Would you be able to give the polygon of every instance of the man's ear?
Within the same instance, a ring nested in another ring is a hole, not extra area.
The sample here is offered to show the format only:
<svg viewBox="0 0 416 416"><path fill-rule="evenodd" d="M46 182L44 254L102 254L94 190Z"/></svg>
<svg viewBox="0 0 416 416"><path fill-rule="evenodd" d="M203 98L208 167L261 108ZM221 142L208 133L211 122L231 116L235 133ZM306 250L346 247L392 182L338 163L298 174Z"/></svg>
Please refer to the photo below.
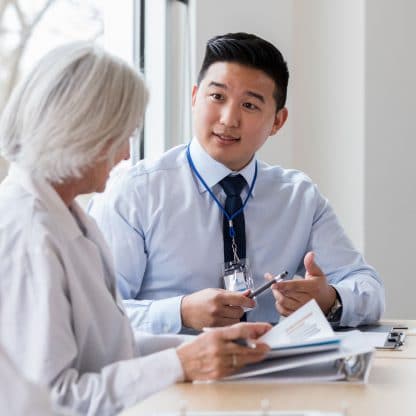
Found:
<svg viewBox="0 0 416 416"><path fill-rule="evenodd" d="M288 117L288 111L286 107L283 107L276 113L274 122L271 130L270 135L271 136L277 133L285 123Z"/></svg>
<svg viewBox="0 0 416 416"><path fill-rule="evenodd" d="M194 107L196 99L196 97L198 90L198 85L194 84L196 85L193 85L192 90L192 107Z"/></svg>

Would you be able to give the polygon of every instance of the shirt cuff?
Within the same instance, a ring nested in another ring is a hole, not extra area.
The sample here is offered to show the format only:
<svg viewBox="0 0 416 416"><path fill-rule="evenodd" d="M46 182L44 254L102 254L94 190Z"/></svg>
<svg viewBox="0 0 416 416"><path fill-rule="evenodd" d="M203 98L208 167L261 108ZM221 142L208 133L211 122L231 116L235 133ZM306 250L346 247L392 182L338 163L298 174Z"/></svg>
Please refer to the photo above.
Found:
<svg viewBox="0 0 416 416"><path fill-rule="evenodd" d="M332 285L337 292L342 304L342 314L338 326L349 326L356 327L359 323L356 318L356 314L354 312L354 295L349 288L345 288L341 286L337 285Z"/></svg>
<svg viewBox="0 0 416 416"><path fill-rule="evenodd" d="M143 357L140 357L135 360L127 360L119 362L117 365L124 368L126 372L124 376L124 383L118 379L117 389L121 390L117 393L123 398L122 408L129 407L153 394L162 390L177 382L184 381L184 374L182 365L175 349L171 348L160 352ZM127 373L130 376L126 377Z"/></svg>
<svg viewBox="0 0 416 416"><path fill-rule="evenodd" d="M142 374L146 374L146 377L155 377L154 382L155 385L159 384L158 389L166 387L170 385L184 380L184 374L181 362L177 354L176 349L170 348L160 352L139 358L142 360ZM159 380L162 373L164 379L161 385L157 380Z"/></svg>
<svg viewBox="0 0 416 416"><path fill-rule="evenodd" d="M182 327L181 310L181 304L183 296L179 296L153 301L150 307L149 314L149 323L151 327L151 332L156 334L169 333L179 333Z"/></svg>

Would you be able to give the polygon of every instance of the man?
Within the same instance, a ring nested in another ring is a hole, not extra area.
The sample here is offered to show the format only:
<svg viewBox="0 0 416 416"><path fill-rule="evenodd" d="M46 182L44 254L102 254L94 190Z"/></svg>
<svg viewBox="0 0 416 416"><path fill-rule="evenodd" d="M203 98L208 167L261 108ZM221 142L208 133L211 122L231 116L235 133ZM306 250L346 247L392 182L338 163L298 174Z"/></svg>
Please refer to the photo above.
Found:
<svg viewBox="0 0 416 416"><path fill-rule="evenodd" d="M254 35L236 33L215 37L209 41L197 84L192 90L192 101L195 136L188 146L179 146L167 152L156 162L142 161L124 174L115 175L104 195L93 200L89 210L100 225L115 256L118 281L132 324L136 328L157 333L178 332L191 328L199 330L207 326L221 326L234 323L241 319L245 310L254 308L246 314L247 320L277 322L280 315L289 315L312 298L316 299L322 310L334 324L354 326L378 320L384 309L384 288L375 270L366 263L345 234L329 204L309 178L300 172L266 164L256 160L255 152L285 124L288 114L285 104L288 79L287 65L279 51L268 42ZM247 296L248 292L233 292L219 288L227 271L224 262L234 262L239 272L250 274L250 270L245 268L243 258L249 259L255 288L264 282L263 272L279 273L287 269L289 276L304 275L304 279L289 280L274 284L273 289L258 297L255 302ZM238 183L233 190L227 189L229 182Z"/></svg>

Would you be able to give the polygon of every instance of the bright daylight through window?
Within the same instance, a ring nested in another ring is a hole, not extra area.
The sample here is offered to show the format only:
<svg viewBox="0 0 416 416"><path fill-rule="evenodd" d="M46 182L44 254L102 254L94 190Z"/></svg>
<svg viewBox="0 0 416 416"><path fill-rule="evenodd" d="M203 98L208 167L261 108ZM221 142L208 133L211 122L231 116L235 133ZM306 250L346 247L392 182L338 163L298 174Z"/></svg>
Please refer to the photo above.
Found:
<svg viewBox="0 0 416 416"><path fill-rule="evenodd" d="M99 44L103 42L104 27L103 14L103 0L0 0L0 113L16 83L32 68L35 62L49 50L63 43L76 40L96 40ZM7 167L4 161L0 159L0 180L5 176Z"/></svg>

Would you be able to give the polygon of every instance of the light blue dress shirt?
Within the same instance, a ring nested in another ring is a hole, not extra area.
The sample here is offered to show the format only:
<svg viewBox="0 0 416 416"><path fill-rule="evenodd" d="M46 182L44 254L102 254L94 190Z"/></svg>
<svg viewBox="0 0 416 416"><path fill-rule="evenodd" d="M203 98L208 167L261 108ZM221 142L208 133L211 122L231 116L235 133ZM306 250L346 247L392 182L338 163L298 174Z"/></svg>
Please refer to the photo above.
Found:
<svg viewBox="0 0 416 416"><path fill-rule="evenodd" d="M95 197L90 204L89 211L101 228L114 255L119 288L127 311L134 328L155 333L178 332L182 330L180 307L183 296L206 288L218 288L223 262L222 212L193 173L186 158L186 146L182 145L168 151L157 161L142 161L132 167L113 174L104 193ZM343 304L342 325L354 325L377 321L384 310L384 287L375 270L367 264L346 235L328 202L305 174L295 170L286 170L278 166L271 166L259 161L257 181L244 211L246 228L246 253L252 267L255 288L264 282L264 272L278 273L287 270L291 276L304 274L303 258L308 251L314 250L318 264L339 293ZM224 204L226 196L218 182L231 173L228 168L211 158L194 138L190 145L190 152L196 167L217 198ZM258 298L256 308L248 314L248 321L260 321L277 322L279 318L273 294L269 291ZM255 168L254 158L240 173L251 184ZM243 200L248 193L248 184L242 194Z"/></svg>

